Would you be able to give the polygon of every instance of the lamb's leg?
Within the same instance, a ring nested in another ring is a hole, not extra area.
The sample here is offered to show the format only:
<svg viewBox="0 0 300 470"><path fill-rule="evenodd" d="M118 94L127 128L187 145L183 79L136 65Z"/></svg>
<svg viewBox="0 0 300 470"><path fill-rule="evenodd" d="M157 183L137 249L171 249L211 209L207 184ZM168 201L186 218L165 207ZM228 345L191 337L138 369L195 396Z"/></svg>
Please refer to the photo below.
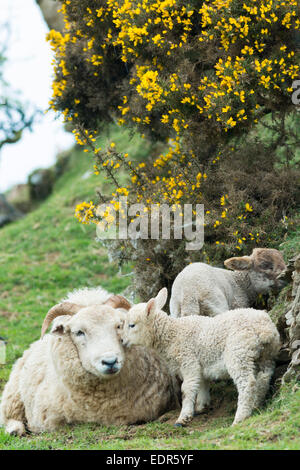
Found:
<svg viewBox="0 0 300 470"><path fill-rule="evenodd" d="M197 394L195 409L195 414L198 414L202 412L206 405L207 406L210 402L210 394L209 385L204 379L200 384L200 388Z"/></svg>
<svg viewBox="0 0 300 470"><path fill-rule="evenodd" d="M259 365L259 371L256 378L257 382L257 391L254 404L255 407L260 407L264 400L270 385L271 378L274 371L275 363L273 360L267 360L260 364Z"/></svg>
<svg viewBox="0 0 300 470"><path fill-rule="evenodd" d="M25 422L26 422L24 405L21 399L19 391L19 374L21 369L23 365L23 357L17 361L11 373L9 380L4 389L1 404L1 421L4 426L7 433L20 436L26 434L25 426Z"/></svg>
<svg viewBox="0 0 300 470"><path fill-rule="evenodd" d="M251 416L252 413L255 406L255 398L257 386L255 376L251 376L246 378L242 378L236 381L238 392L238 404L237 409L233 423L234 425L242 421Z"/></svg>
<svg viewBox="0 0 300 470"><path fill-rule="evenodd" d="M182 302L181 307L181 317L193 315L200 315L200 308L198 298L196 295L194 297L190 295L185 295Z"/></svg>
<svg viewBox="0 0 300 470"><path fill-rule="evenodd" d="M255 369L253 359L248 357L239 356L234 358L232 357L227 369L237 388L238 392L238 402L237 409L233 424L234 425L244 420L250 416L255 406L257 391L257 383L254 372Z"/></svg>
<svg viewBox="0 0 300 470"><path fill-rule="evenodd" d="M194 414L195 404L201 381L201 373L200 368L196 367L194 363L187 368L181 369L183 381L181 389L182 391L182 407L181 412L175 424L175 425L180 426L185 425L192 420Z"/></svg>

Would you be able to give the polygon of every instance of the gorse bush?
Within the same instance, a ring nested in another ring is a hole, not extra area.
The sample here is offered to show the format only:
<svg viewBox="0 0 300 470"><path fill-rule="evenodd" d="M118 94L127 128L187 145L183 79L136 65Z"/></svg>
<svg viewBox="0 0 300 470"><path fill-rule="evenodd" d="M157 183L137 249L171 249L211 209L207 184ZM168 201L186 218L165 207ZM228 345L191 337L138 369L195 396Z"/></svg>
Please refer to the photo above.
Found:
<svg viewBox="0 0 300 470"><path fill-rule="evenodd" d="M149 207L153 204L203 203L205 207L205 249L199 254L185 252L180 241L140 242L134 248L130 243L116 242L113 253L123 259L135 257L142 262L142 273L151 261L160 271L157 283L164 283L166 278L172 280L184 262L192 261L194 257L216 261L233 252L244 252L257 245L275 246L287 230L299 197L298 172L295 165L295 149L300 139L296 124L296 110L291 98L293 81L299 76L299 3L295 0L210 0L185 2L178 0L153 1L89 0L64 0L62 8L65 19L65 34L52 31L48 35L56 54L52 106L73 123L78 144L89 145L95 156L94 172L106 171L116 188L109 199L118 211L118 195L127 195L130 202L142 202ZM125 149L116 149L113 142L107 150L97 149L97 134L105 123L116 120L120 126L130 126L152 140L167 141L166 152L138 163L131 160ZM83 222L97 221L94 202L77 206L76 216ZM125 186L119 182L120 168L125 170L129 180Z"/></svg>

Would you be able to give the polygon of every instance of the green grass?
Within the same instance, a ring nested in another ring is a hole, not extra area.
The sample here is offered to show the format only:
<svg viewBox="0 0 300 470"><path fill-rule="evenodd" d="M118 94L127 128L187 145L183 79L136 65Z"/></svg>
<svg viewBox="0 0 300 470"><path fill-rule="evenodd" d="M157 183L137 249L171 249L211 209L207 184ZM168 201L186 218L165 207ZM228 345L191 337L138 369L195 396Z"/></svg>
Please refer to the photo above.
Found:
<svg viewBox="0 0 300 470"><path fill-rule="evenodd" d="M155 422L137 426L114 426L106 427L93 424L84 424L65 427L56 432L37 435L32 435L22 438L13 437L5 435L3 431L0 432L0 449L94 449L125 450L148 449L154 450L169 449L183 449L187 450L196 449L241 449L262 449L269 450L273 449L296 450L300 448L300 415L299 411L300 389L296 384L283 387L280 393L272 399L264 409L249 419L243 424L231 427L233 412L233 406L222 406L219 414L217 409L196 417L188 428L175 428L173 424L175 420L176 412L172 413L170 422L165 423Z"/></svg>
<svg viewBox="0 0 300 470"><path fill-rule="evenodd" d="M41 321L46 312L69 291L84 286L95 286L100 284L105 288L113 292L119 292L128 286L131 277L120 274L117 264L109 262L105 249L95 240L96 234L94 225L88 226L80 224L74 217L74 209L77 203L96 198L95 190L98 186L102 192L108 191L109 183L91 173L93 163L89 155L76 148L72 153L69 170L57 181L53 194L36 210L17 222L6 227L0 231L0 335L8 338L7 355L7 366L0 368L0 388L8 377L11 364L19 357L32 341L39 337ZM132 147L132 154L141 155L141 148L147 152L147 145L136 137L129 141L129 135L116 129L109 140L106 136L100 144L104 145L107 141L115 140L117 148L124 144L123 139ZM130 271L129 265L124 272Z"/></svg>
<svg viewBox="0 0 300 470"><path fill-rule="evenodd" d="M285 257L286 261L287 261L296 255L300 253L300 237L299 228L300 216L298 216L298 219L294 221L292 227L296 227L290 231L288 238L285 241L280 244L279 249L284 252Z"/></svg>
<svg viewBox="0 0 300 470"><path fill-rule="evenodd" d="M57 182L52 196L37 209L21 220L0 230L0 335L7 338L7 364L0 367L0 393L8 378L13 363L33 341L39 338L42 320L48 309L56 303L69 291L77 287L101 285L112 292L120 292L130 284L130 276L122 276L132 268L128 265L122 274L114 263L109 262L106 252L95 240L95 226L81 226L74 217L74 206L79 202L95 198L95 189L99 186L102 193L108 190L108 184L105 180L87 172L92 169L91 157L76 148L72 153L70 168ZM173 412L168 421L150 423L139 426L105 427L93 424L87 424L65 427L54 433L46 433L19 438L7 436L0 428L0 449L300 449L300 415L299 411L300 389L294 384L286 385L277 395L270 398L266 406L243 424L234 428L230 427L235 412L236 394L234 388L226 383L214 385L213 396L213 408L195 418L191 425L183 430L173 427L177 411ZM153 150L145 142L135 136L130 141L129 134L122 130L111 129L111 135L103 137L101 145L114 140L118 149L126 148L135 159L144 157ZM295 231L284 243L283 248L289 256L299 250L299 237Z"/></svg>

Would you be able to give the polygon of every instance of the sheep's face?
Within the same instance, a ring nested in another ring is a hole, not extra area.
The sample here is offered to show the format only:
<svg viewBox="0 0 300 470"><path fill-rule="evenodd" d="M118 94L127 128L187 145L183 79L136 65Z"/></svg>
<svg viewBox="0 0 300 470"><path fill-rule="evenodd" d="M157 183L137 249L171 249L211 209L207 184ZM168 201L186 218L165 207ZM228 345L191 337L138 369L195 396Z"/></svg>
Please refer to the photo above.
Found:
<svg viewBox="0 0 300 470"><path fill-rule="evenodd" d="M135 306L130 309L126 316L123 326L120 333L121 341L125 347L129 347L134 345L138 345L151 347L151 337L147 320L146 303L142 303Z"/></svg>
<svg viewBox="0 0 300 470"><path fill-rule="evenodd" d="M258 248L253 250L251 256L247 256L231 258L225 261L224 263L227 268L235 270L244 270L248 271L252 284L257 292L264 293L274 288L277 289L284 287L284 282L277 279L278 276L287 268L280 252L274 249Z"/></svg>
<svg viewBox="0 0 300 470"><path fill-rule="evenodd" d="M124 352L119 340L118 333L122 326L123 314L108 306L92 306L83 308L75 315L68 318L65 316L59 317L53 322L52 333L60 335L69 334L77 350L79 358L83 368L87 371L94 375L105 378L109 378L114 376L119 373L124 362Z"/></svg>

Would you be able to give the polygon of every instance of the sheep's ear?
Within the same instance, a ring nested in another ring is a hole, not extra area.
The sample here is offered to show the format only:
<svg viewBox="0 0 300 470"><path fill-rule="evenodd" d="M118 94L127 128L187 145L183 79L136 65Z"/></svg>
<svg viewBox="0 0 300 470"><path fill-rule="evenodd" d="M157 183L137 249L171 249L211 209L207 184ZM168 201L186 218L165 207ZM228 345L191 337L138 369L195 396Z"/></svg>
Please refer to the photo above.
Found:
<svg viewBox="0 0 300 470"><path fill-rule="evenodd" d="M226 268L233 270L250 270L253 265L253 261L251 257L249 256L244 256L242 257L235 257L225 260L224 264Z"/></svg>
<svg viewBox="0 0 300 470"><path fill-rule="evenodd" d="M53 322L50 333L55 335L59 335L60 336L66 333L69 329L67 325L71 317L71 315L64 315L56 318Z"/></svg>
<svg viewBox="0 0 300 470"><path fill-rule="evenodd" d="M156 305L157 310L162 310L165 305L167 300L168 294L167 287L166 289L165 287L160 290L155 299Z"/></svg>

